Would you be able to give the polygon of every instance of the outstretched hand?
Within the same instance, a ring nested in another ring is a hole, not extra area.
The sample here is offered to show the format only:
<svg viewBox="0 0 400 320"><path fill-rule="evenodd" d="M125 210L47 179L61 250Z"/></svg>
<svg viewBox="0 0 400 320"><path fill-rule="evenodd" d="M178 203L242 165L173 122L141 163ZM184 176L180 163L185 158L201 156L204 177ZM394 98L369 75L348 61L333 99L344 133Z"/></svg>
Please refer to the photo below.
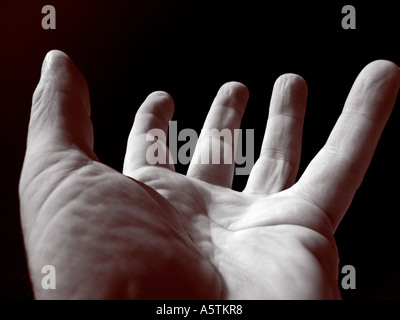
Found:
<svg viewBox="0 0 400 320"><path fill-rule="evenodd" d="M354 83L343 110L326 144L311 162L299 180L295 181L300 159L301 139L307 92L306 82L299 76L286 73L276 81L272 95L268 121L260 157L253 168L244 192L231 190L234 164L203 164L199 161L192 161L186 176L175 172L172 165L150 165L146 158L146 150L152 142L146 141L148 131L155 128L166 131L173 114L174 104L168 93L156 92L149 95L138 111L128 141L123 174L99 162L94 152L89 96L86 81L68 57L60 51L52 51L45 57L40 81L34 93L25 159L20 182L21 217L30 273L36 298L116 299L296 299L341 298L338 283L338 255L333 235L363 178L395 101L400 83L400 72L396 65L388 61L375 61L364 68ZM211 107L203 128L238 129L248 98L247 87L232 81L221 87ZM43 265L52 265L56 268L57 282L56 290L44 290L41 285ZM201 146L209 142L210 137L201 134L193 159L201 159Z"/></svg>

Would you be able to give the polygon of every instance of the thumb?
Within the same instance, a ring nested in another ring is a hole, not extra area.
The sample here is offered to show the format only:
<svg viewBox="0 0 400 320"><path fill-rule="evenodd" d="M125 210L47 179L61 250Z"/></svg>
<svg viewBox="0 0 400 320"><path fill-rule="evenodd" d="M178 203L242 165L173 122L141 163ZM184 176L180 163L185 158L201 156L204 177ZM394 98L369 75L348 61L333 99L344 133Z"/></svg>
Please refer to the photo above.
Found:
<svg viewBox="0 0 400 320"><path fill-rule="evenodd" d="M52 193L74 169L78 169L89 160L98 160L93 151L93 135L90 117L90 108L88 87L85 79L67 55L59 51L50 51L45 57L42 67L41 78L33 95L31 112L28 133L26 153L20 178L19 191L22 222L24 233L31 228L41 208Z"/></svg>
<svg viewBox="0 0 400 320"><path fill-rule="evenodd" d="M93 132L90 117L90 106L88 86L83 76L68 56L60 51L54 50L47 53L43 62L40 80L33 95L32 103L31 116L29 125L27 147L27 154L31 151L39 152L43 155L49 152L62 151L71 149L75 149L84 153L91 158L95 158L93 151Z"/></svg>

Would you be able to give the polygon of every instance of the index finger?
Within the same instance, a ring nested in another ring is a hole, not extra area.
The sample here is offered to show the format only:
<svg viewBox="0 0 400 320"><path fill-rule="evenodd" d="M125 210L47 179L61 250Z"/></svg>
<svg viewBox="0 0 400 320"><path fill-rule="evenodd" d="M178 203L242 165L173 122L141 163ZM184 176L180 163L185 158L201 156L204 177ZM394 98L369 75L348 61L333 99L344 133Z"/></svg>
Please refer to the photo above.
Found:
<svg viewBox="0 0 400 320"><path fill-rule="evenodd" d="M293 190L301 195L327 213L335 229L349 207L355 193L362 181L371 161L380 137L393 108L400 85L400 72L398 66L389 61L379 60L371 63L364 68L356 79L347 99L344 108L325 145L311 162L297 183L293 186Z"/></svg>

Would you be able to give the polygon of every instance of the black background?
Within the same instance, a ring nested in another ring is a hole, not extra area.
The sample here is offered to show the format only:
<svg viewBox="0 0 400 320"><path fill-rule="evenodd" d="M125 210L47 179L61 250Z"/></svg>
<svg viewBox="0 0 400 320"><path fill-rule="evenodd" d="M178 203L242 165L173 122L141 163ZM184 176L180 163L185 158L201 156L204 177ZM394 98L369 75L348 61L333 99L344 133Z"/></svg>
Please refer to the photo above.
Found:
<svg viewBox="0 0 400 320"><path fill-rule="evenodd" d="M101 161L121 171L127 137L137 108L149 93L155 90L166 90L176 100L174 120L178 120L178 129L192 128L199 132L215 93L224 82L235 80L246 84L250 91L250 98L241 128L255 129L256 156L261 144L267 117L272 86L278 76L287 72L297 73L304 77L310 87L303 139L303 152L300 173L323 145L339 114L352 83L362 68L375 59L389 59L400 65L400 47L398 42L399 20L395 5L383 2L340 1L310 2L300 1L258 2L240 1L94 1L0 1L0 205L0 297L4 299L32 299L19 223L18 181L26 145L26 135L30 111L31 96L39 79L41 63L47 51L57 49L67 52L89 82L95 137L95 150ZM398 189L399 173L397 144L400 131L400 106L397 102L365 179L336 234L341 266L349 264L357 268L356 290L342 290L344 299L400 299L400 263L398 258L399 230ZM345 30L341 28L342 6L352 3L357 13L357 30ZM51 3L56 9L56 30L45 30L41 27L42 7ZM242 190L247 177L235 176L234 189ZM185 172L186 166L177 166L178 171Z"/></svg>

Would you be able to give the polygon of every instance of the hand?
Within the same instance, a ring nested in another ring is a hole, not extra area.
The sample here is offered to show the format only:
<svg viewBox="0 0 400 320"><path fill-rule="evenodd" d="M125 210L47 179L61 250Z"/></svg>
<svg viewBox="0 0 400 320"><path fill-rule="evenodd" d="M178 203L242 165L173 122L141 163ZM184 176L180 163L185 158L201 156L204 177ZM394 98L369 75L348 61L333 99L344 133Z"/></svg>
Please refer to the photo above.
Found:
<svg viewBox="0 0 400 320"><path fill-rule="evenodd" d="M159 299L297 299L340 298L338 283L338 255L333 234L363 179L382 131L394 105L400 82L400 73L397 66L387 61L376 61L366 66L354 83L341 115L326 144L311 162L296 184L295 180L300 158L301 138L307 91L305 81L297 75L287 74L280 77L274 87L267 126L260 157L253 168L244 192L231 190L234 164L191 164L186 176L175 172L172 165L150 165L146 159L146 149L155 142L145 141L149 129L158 128L166 132L173 113L173 101L167 93L159 92L150 94L138 111L128 141L123 174L99 162L94 152L88 89L84 78L66 55L58 51L52 51L45 57L40 81L34 93L26 154L20 182L21 219L31 278L36 298L110 299L114 298ZM203 127L232 130L239 127L249 93L243 84L232 82L225 85L219 90ZM56 270L56 290L44 290L41 285L43 265L53 265ZM200 159L200 147L210 138L202 134L193 159Z"/></svg>

